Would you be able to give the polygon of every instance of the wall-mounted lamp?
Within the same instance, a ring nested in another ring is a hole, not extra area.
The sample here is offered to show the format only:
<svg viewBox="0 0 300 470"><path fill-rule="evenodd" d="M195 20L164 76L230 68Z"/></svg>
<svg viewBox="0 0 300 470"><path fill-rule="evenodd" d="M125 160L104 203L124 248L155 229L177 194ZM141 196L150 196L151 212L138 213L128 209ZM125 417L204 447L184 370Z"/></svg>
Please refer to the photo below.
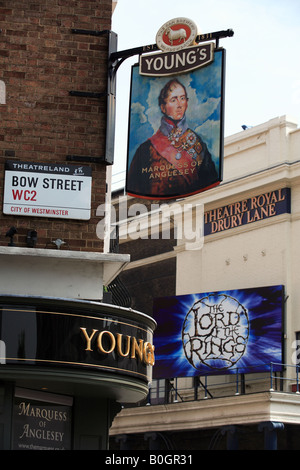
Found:
<svg viewBox="0 0 300 470"><path fill-rule="evenodd" d="M31 231L28 231L26 240L28 248L29 247L34 247L37 241L37 231L33 230L29 230Z"/></svg>
<svg viewBox="0 0 300 470"><path fill-rule="evenodd" d="M16 228L12 226L7 232L5 236L10 238L10 244L9 242L8 246L15 246L14 241L13 243L13 238L16 233L17 233L17 229Z"/></svg>

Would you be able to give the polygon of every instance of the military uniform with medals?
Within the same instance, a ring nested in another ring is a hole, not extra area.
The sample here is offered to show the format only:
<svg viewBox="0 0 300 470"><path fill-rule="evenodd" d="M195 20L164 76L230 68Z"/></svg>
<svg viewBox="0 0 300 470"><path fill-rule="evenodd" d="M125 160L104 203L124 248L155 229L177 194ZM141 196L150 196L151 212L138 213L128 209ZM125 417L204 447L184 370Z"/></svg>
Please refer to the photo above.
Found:
<svg viewBox="0 0 300 470"><path fill-rule="evenodd" d="M158 131L138 148L134 156L128 173L127 186L127 192L134 194L143 194L152 198L171 197L192 194L207 186L217 183L218 177L211 155L201 137L188 127L185 117L178 123L164 116Z"/></svg>

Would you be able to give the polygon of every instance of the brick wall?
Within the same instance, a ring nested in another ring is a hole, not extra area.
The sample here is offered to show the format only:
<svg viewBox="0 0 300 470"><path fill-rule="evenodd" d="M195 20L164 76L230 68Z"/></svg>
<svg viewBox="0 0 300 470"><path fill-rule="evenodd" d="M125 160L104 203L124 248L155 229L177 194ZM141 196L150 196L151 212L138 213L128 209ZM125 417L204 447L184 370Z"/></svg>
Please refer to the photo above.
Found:
<svg viewBox="0 0 300 470"><path fill-rule="evenodd" d="M96 36L72 34L72 28L102 31L111 29L112 0L13 0L0 0L0 74L1 86L0 111L0 246L6 246L9 241L5 236L9 227L15 226L18 231L14 239L16 246L25 246L28 229L38 230L38 241L36 247L43 248L58 237L67 242L69 249L85 251L102 251L103 242L96 237L96 226L100 219L95 214L98 205L104 203L106 182L106 167L104 163L83 163L92 167L92 212L90 221L69 220L65 219L4 215L2 211L5 162L9 160L29 161L39 163L55 163L68 164L67 155L98 157L104 156L105 148L106 116L106 98L86 98L70 96L69 91L105 92L107 77L107 55L108 39L107 34ZM4 101L4 83L6 91Z"/></svg>

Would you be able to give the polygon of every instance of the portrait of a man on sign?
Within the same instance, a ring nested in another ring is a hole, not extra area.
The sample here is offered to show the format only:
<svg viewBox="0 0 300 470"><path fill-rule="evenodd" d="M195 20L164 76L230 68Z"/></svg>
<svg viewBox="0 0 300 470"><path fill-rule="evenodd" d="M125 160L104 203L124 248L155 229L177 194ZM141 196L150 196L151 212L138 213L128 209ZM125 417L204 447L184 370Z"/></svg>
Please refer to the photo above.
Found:
<svg viewBox="0 0 300 470"><path fill-rule="evenodd" d="M210 64L191 73L182 73L174 76L154 77L141 76L137 66L133 66L132 73L129 127L127 162L126 192L130 195L152 199L166 199L182 197L202 191L220 183L222 176L223 122L223 50L215 54L215 60Z"/></svg>

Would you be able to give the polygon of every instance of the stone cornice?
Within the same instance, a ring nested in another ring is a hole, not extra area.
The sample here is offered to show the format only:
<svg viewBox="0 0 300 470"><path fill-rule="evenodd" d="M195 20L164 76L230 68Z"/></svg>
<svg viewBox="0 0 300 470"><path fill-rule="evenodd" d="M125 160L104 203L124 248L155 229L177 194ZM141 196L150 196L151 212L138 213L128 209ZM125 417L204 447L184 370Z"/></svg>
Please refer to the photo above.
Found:
<svg viewBox="0 0 300 470"><path fill-rule="evenodd" d="M125 434L156 431L168 431L200 429L218 427L228 425L237 425L258 424L264 421L279 421L285 423L300 424L300 416L299 412L300 394L267 391L262 393L241 395L230 397L175 403L164 405L152 405L135 408L133 414L132 409L123 409L115 419L109 435Z"/></svg>

